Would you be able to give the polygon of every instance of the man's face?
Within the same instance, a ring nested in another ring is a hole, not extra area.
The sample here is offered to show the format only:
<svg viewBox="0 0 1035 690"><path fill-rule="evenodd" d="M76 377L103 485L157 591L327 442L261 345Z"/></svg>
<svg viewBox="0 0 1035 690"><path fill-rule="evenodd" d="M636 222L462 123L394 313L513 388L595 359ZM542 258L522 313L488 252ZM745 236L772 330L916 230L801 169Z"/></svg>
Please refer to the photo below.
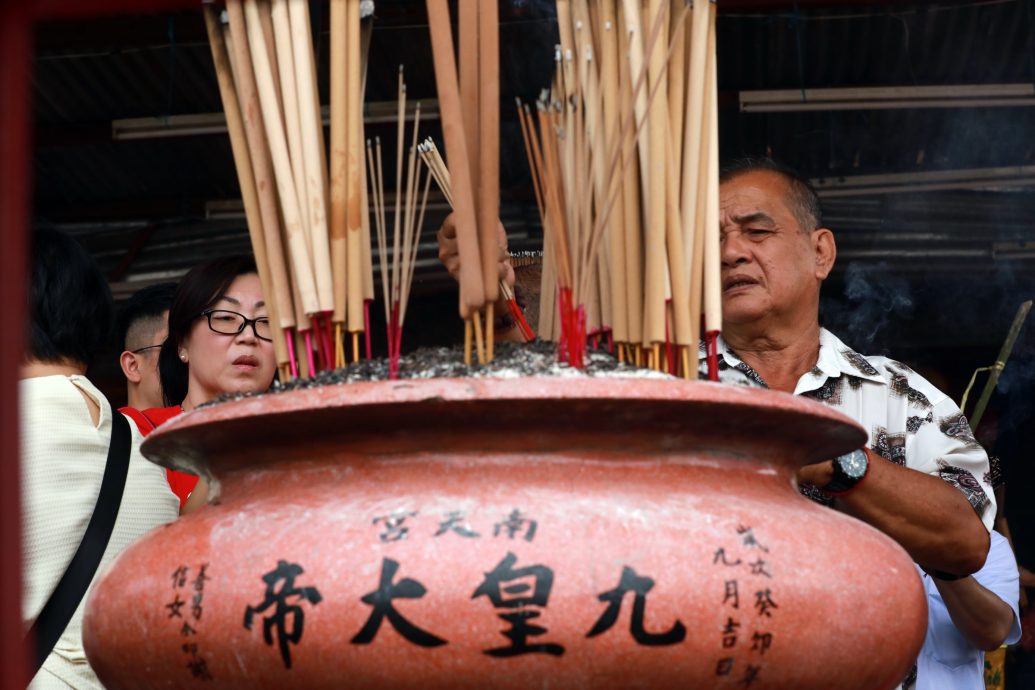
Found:
<svg viewBox="0 0 1035 690"><path fill-rule="evenodd" d="M158 366L160 347L153 347L136 354L140 379L138 387L138 396L144 409L164 406ZM162 325L155 331L147 346L159 346L163 344L168 332L167 324L168 318L167 310L161 317Z"/></svg>
<svg viewBox="0 0 1035 690"><path fill-rule="evenodd" d="M822 234L832 243L829 231L808 229L804 232L788 204L788 184L780 174L764 170L745 173L721 185L720 202L723 324L736 326L752 323L771 316L793 319L807 309L815 313L820 283L828 274L832 258L824 258L817 244Z"/></svg>

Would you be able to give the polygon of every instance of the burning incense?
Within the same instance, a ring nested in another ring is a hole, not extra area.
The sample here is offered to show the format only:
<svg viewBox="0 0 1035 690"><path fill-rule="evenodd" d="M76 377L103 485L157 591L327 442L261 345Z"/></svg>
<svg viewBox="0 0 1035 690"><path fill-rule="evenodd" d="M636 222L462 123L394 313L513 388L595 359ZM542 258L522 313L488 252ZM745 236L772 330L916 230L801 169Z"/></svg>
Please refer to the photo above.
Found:
<svg viewBox="0 0 1035 690"><path fill-rule="evenodd" d="M382 157L380 139L376 138L373 146L367 141L368 174L371 181L371 195L374 200L376 233L379 253L382 291L386 319L390 378L397 378L401 350L402 334L420 231L426 206L430 175L426 176L423 194L418 204L416 199L422 159L418 159L416 152L420 115L419 103L415 112L412 141L409 154L406 158L408 165L404 166L403 146L405 130L405 85L400 67L398 88L397 157L397 188L394 204L394 221L390 253L387 235Z"/></svg>
<svg viewBox="0 0 1035 690"><path fill-rule="evenodd" d="M301 0L274 0L269 4L252 0L228 0L229 27L224 36L210 28L209 33L256 260L273 317L280 327L275 340L278 362L294 376L308 376L345 362L344 328L356 326L353 342L364 326L364 268L349 269L349 215L352 211L359 232L365 211L363 190L355 186L349 196L349 156L357 157L348 139L350 128L361 135L362 104L359 51L361 43L358 0L332 1L332 126L330 162L324 148L308 5ZM349 322L348 280L359 281L359 304ZM357 28L352 40L346 35L350 24ZM350 52L356 55L349 82ZM362 263L363 250L354 252Z"/></svg>
<svg viewBox="0 0 1035 690"><path fill-rule="evenodd" d="M695 117L682 111L693 89L686 78L694 55L707 57L713 45L688 46L687 5L669 0L650 0L646 8L631 0L559 0L557 4L560 45L556 52L556 75L549 95L540 100L535 121L520 107L519 118L544 232L544 289L555 275L560 333L547 332L551 319L545 308L540 333L557 339L560 357L578 366L588 337L596 344L614 328L619 334L618 357L641 363L645 345L650 366L691 377L697 374L691 351L697 344L693 304L697 281L703 286L704 246L695 252L695 237L687 228L705 227L703 200L712 199L711 214L717 214L717 175L708 150L715 154L715 131L705 128L704 110L714 106L714 97L706 105L703 92L694 98L701 104ZM708 84L703 70L701 79L691 79L701 92ZM701 191L694 178L715 182ZM687 186L693 189L693 205L685 204ZM715 323L716 310L709 301L709 323ZM673 156L671 140L689 145L677 145ZM706 2L695 10L707 14ZM649 20L649 33L641 28ZM693 270L700 257L701 270Z"/></svg>

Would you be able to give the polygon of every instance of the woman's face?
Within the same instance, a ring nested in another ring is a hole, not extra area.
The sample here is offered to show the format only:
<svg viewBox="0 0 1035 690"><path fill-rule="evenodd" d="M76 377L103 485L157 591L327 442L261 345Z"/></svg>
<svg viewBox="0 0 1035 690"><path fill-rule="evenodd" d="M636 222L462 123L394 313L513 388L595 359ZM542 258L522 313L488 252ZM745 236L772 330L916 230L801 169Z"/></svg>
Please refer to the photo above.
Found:
<svg viewBox="0 0 1035 690"><path fill-rule="evenodd" d="M178 356L189 365L188 390L185 408L190 409L225 393L266 391L272 382L276 367L272 342L259 338L251 323L235 336L212 331L207 316L199 316L195 321L188 336L180 346ZM254 274L246 274L237 277L230 285L226 293L212 305L211 310L224 310L238 313L248 319L267 318L268 314L258 276ZM235 317L225 314L213 316L213 325L221 330L233 330Z"/></svg>

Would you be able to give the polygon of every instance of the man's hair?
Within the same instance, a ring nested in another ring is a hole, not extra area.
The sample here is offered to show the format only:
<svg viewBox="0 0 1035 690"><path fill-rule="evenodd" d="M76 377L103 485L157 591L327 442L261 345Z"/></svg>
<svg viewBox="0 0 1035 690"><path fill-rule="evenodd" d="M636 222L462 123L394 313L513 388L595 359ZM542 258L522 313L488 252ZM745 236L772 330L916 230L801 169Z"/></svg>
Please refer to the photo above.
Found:
<svg viewBox="0 0 1035 690"><path fill-rule="evenodd" d="M118 320L118 332L121 338L123 350L145 346L148 339L164 325L165 314L170 308L177 287L176 283L167 282L148 286L136 292L125 304L120 312Z"/></svg>
<svg viewBox="0 0 1035 690"><path fill-rule="evenodd" d="M31 263L29 271L29 312L30 316L28 353L34 360L47 363L72 362L88 366L107 341L113 322L113 301L106 279L88 253L75 239L57 230L37 229L31 235Z"/></svg>
<svg viewBox="0 0 1035 690"><path fill-rule="evenodd" d="M783 178L788 184L787 203L802 231L807 233L822 226L822 211L818 194L809 180L791 167L770 158L749 158L740 158L724 167L720 174L720 183L725 183L750 172L761 171L773 172Z"/></svg>

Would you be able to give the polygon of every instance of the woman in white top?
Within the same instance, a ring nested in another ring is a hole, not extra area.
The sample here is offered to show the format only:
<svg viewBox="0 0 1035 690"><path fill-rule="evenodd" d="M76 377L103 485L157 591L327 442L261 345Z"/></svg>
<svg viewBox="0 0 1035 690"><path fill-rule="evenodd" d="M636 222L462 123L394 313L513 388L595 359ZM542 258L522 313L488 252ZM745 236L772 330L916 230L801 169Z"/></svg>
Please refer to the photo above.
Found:
<svg viewBox="0 0 1035 690"><path fill-rule="evenodd" d="M65 571L84 534L98 496L112 430L113 409L103 395L84 376L88 364L105 341L112 323L112 299L104 277L76 240L53 230L35 230L30 275L30 347L20 373L19 394L21 438L21 484L23 523L23 583L22 616L25 630L30 628ZM139 455L140 434L131 423L132 443L126 484L115 525L99 570L139 536L176 518L178 503L166 482L164 470ZM35 689L102 688L86 660L81 641L82 603L29 687Z"/></svg>

